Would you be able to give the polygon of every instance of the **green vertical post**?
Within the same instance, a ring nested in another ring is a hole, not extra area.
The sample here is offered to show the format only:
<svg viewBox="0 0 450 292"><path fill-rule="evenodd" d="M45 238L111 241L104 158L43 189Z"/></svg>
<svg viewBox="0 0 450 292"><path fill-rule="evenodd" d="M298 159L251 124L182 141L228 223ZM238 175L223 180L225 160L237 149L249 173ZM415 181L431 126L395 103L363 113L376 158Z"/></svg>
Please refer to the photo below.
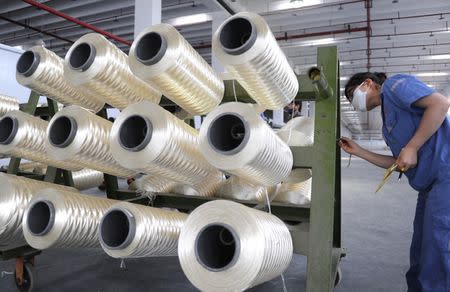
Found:
<svg viewBox="0 0 450 292"><path fill-rule="evenodd" d="M107 198L112 199L117 199L117 192L119 188L118 184L118 180L116 176L110 175L105 173L104 175L104 179L106 190L106 192ZM97 115L106 119L108 119L106 106L105 107L97 113Z"/></svg>
<svg viewBox="0 0 450 292"><path fill-rule="evenodd" d="M28 102L24 106L21 110L25 112L32 115L35 113L40 96L39 94L33 91L31 91ZM20 166L21 158L13 157L11 157L8 167L7 172L9 174L17 174Z"/></svg>
<svg viewBox="0 0 450 292"><path fill-rule="evenodd" d="M334 223L335 209L336 174L337 165L336 154L337 123L339 123L337 114L339 98L335 93L339 93L338 86L338 60L336 47L323 47L318 49L317 63L334 92L332 96L322 97L316 101L315 110L315 130L313 160L312 198L310 214L309 242L307 264L307 279L306 292L325 292L330 291L334 288L336 264L333 260L333 240L335 229Z"/></svg>

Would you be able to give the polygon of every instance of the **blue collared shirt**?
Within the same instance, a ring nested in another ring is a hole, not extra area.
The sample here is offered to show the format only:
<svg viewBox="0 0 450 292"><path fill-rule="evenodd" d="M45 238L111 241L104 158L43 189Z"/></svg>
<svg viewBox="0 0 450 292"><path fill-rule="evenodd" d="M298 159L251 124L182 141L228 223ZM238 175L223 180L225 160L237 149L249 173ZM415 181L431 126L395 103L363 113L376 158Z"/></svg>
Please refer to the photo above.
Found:
<svg viewBox="0 0 450 292"><path fill-rule="evenodd" d="M394 157L398 157L403 147L408 143L415 133L419 126L425 109L414 106L414 103L422 98L430 95L435 92L434 90L411 75L399 74L389 78L383 83L381 96L382 102L383 128L383 135L386 142L392 152ZM421 191L428 189L436 179L446 179L450 180L450 120L448 114L443 123L437 131L418 151L418 162L416 167L409 170L405 173L409 180L410 185L416 190Z"/></svg>

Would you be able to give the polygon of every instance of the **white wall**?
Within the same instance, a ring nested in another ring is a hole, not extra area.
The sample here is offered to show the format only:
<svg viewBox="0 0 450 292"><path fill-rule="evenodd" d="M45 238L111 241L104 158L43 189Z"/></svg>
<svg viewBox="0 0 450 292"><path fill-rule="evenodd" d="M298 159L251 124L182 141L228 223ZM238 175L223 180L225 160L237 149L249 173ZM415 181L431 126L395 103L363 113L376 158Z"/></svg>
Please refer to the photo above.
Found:
<svg viewBox="0 0 450 292"><path fill-rule="evenodd" d="M17 83L15 76L16 68L16 64L18 59L23 51L19 49L14 48L4 45L0 44L0 94L8 95L14 97L18 98L21 103L25 103L28 99L30 94L30 89L24 87Z"/></svg>

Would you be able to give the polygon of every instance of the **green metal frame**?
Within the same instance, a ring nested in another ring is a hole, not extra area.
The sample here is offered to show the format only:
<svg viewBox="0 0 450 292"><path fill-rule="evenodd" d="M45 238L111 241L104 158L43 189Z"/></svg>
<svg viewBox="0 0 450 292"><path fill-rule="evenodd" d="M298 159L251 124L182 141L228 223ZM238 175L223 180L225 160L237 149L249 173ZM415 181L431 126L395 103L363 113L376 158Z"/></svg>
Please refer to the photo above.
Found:
<svg viewBox="0 0 450 292"><path fill-rule="evenodd" d="M271 212L287 222L292 235L295 253L307 255L307 275L306 292L321 292L332 291L335 285L339 260L346 255L341 243L341 194L340 151L336 141L340 136L339 70L338 53L336 47L318 47L317 62L324 82L314 83L305 75L298 76L301 90L295 99L315 101L315 115L314 146L302 147L291 147L294 159L294 168L311 168L313 173L312 188L312 200L309 208L280 203L271 203ZM187 211L192 210L204 203L215 199L213 198L204 198L162 193L152 194L152 196L138 196L133 192L125 191L115 191L116 198L135 203L163 207L169 207ZM236 91L236 100L246 102L252 102L243 88L236 81L233 88L233 81L225 81L225 96L224 101L234 101ZM248 206L259 208L263 207L256 202L238 201ZM323 84L327 84L327 88L321 88Z"/></svg>
<svg viewBox="0 0 450 292"><path fill-rule="evenodd" d="M272 213L288 223L292 235L295 252L307 256L307 275L306 292L324 292L333 290L335 283L339 261L345 254L341 244L341 220L340 151L336 142L340 136L339 71L337 47L324 47L318 49L317 60L317 65L329 87L326 91L319 87L324 83L314 83L305 75L298 76L300 88L295 100L312 100L316 102L315 115L314 146L304 147L291 147L294 158L294 168L311 168L313 173L312 188L312 199L310 207L292 205L281 203L271 203L271 209ZM119 190L117 177L104 174L107 198L125 200L135 203L163 207L171 207L186 211L192 210L204 203L214 199L162 193L153 194L149 196L140 196L133 191ZM236 82L228 79L225 84L224 102L237 100L245 102L252 102L247 92ZM57 104L48 99L48 109L36 109L39 96L32 91L29 102L21 108L26 112L53 115L57 110ZM71 173L50 167L45 176L45 180L63 182L73 186ZM15 252L3 252L3 257L16 257L25 252L31 252L25 247L21 247ZM20 158L13 158L7 173L17 173L20 162ZM266 207L257 202L237 201L251 207L262 209ZM102 117L107 118L106 107L97 114Z"/></svg>

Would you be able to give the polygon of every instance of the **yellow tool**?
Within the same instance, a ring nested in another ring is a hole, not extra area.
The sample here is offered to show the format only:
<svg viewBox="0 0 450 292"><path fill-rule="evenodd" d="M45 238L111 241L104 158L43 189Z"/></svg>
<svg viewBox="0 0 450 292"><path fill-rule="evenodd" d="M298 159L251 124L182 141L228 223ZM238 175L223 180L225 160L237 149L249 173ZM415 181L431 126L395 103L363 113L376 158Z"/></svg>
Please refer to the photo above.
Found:
<svg viewBox="0 0 450 292"><path fill-rule="evenodd" d="M391 167L387 169L382 180L377 188L375 192L376 193L383 187L390 177L395 170L397 169L398 165L397 163L394 163ZM400 173L399 180L400 178L402 173Z"/></svg>

